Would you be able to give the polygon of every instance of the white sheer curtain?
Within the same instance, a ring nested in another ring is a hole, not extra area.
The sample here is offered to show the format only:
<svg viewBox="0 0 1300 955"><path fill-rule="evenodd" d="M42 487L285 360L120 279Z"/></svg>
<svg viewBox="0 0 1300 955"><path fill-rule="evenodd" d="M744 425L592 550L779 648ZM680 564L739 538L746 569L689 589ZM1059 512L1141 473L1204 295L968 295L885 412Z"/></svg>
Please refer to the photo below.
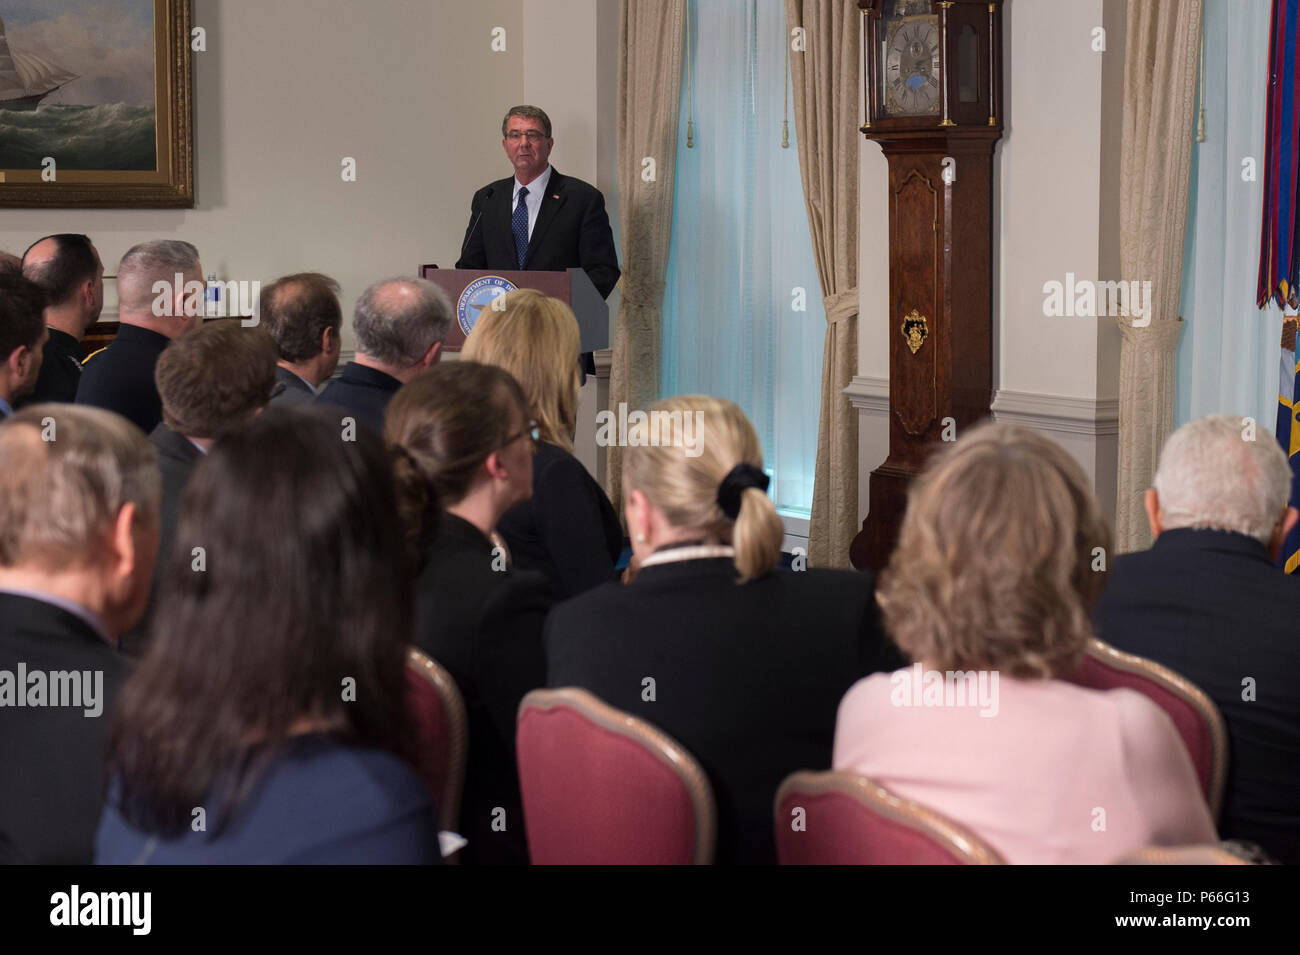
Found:
<svg viewBox="0 0 1300 955"><path fill-rule="evenodd" d="M1258 278L1271 0L1206 0L1204 7L1204 94L1206 142L1194 143L1187 236L1180 310L1186 324L1176 354L1175 425L1214 413L1247 414L1271 431L1276 418L1281 314L1274 306L1263 312L1255 306ZM1243 160L1254 160L1254 181L1243 181Z"/></svg>
<svg viewBox="0 0 1300 955"><path fill-rule="evenodd" d="M791 105L788 149L781 146L787 34L782 0L690 0L690 36L683 76L672 235L663 310L661 369L661 394L702 393L728 398L740 405L753 422L763 446L765 466L773 480L769 493L782 511L807 518L811 506L819 415L822 349L826 323L803 199ZM693 92L694 146L687 148L688 70Z"/></svg>

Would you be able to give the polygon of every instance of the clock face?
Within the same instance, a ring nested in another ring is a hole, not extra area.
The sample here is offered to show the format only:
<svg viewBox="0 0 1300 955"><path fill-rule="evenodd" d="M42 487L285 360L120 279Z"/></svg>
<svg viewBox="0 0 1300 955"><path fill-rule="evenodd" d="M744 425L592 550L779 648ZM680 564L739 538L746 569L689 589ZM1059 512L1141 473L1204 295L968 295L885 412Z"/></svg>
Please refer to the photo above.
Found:
<svg viewBox="0 0 1300 955"><path fill-rule="evenodd" d="M888 22L885 37L883 89L883 103L885 114L893 116L912 116L937 115L940 111L940 62L938 16L917 16Z"/></svg>

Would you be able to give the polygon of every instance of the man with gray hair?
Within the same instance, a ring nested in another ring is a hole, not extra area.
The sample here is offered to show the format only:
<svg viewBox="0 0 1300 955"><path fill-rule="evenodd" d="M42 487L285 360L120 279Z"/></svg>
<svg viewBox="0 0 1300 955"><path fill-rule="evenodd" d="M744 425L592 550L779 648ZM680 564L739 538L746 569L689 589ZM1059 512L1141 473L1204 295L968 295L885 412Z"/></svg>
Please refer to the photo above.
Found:
<svg viewBox="0 0 1300 955"><path fill-rule="evenodd" d="M154 240L133 246L121 259L117 275L120 329L112 344L86 360L76 396L77 403L96 406L121 414L148 434L162 421L162 402L154 381L155 364L169 342L202 324L206 292L198 251L191 243L175 240Z"/></svg>
<svg viewBox="0 0 1300 955"><path fill-rule="evenodd" d="M1155 544L1148 550L1117 558L1095 619L1097 636L1116 647L1166 665L1204 690L1222 711L1230 736L1230 753L1220 836L1256 842L1283 863L1300 863L1300 641L1296 638L1300 580L1282 572L1275 564L1287 534L1297 521L1297 511L1288 505L1293 479L1287 456L1268 431L1239 416L1215 415L1183 425L1166 443L1145 504Z"/></svg>
<svg viewBox="0 0 1300 955"><path fill-rule="evenodd" d="M52 403L30 406L0 424L0 775L0 863L87 864L92 861L94 835L103 800L103 768L112 704L128 674L128 662L116 651L118 637L137 621L146 604L158 545L160 481L156 455L146 437L124 419L99 409Z"/></svg>
<svg viewBox="0 0 1300 955"><path fill-rule="evenodd" d="M362 294L355 307L353 325L356 348L356 357L345 365L338 379L329 383L316 399L317 403L336 406L379 434L383 434L384 412L390 399L402 385L437 362L451 322L451 306L445 295L427 279L395 278L372 285Z"/></svg>

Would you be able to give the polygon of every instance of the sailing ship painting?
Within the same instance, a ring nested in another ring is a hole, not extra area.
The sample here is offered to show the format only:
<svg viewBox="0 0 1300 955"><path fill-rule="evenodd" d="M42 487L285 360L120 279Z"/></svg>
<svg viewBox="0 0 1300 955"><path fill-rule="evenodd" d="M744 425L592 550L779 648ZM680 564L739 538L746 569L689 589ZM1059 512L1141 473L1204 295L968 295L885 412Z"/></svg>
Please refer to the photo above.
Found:
<svg viewBox="0 0 1300 955"><path fill-rule="evenodd" d="M0 110L34 110L45 97L76 79L79 75L36 55L12 51L8 44L3 19L0 17Z"/></svg>
<svg viewBox="0 0 1300 955"><path fill-rule="evenodd" d="M37 170L52 156L59 171L155 171L158 167L156 143L154 80L154 0L44 0L37 4L15 0L0 0L0 170Z"/></svg>

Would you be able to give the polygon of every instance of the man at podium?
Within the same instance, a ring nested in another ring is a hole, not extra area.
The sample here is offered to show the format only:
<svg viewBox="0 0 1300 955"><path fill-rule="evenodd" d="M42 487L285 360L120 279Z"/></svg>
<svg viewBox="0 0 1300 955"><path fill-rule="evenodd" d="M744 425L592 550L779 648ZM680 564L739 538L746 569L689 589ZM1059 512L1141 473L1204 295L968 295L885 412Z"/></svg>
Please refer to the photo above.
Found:
<svg viewBox="0 0 1300 955"><path fill-rule="evenodd" d="M514 176L490 183L477 191L472 198L470 220L456 269L486 269L563 271L569 268L583 268L602 297L608 297L620 275L611 228L601 192L591 184L560 173L548 164L553 142L549 117L538 107L523 105L510 108L502 124L504 149L514 168Z"/></svg>

